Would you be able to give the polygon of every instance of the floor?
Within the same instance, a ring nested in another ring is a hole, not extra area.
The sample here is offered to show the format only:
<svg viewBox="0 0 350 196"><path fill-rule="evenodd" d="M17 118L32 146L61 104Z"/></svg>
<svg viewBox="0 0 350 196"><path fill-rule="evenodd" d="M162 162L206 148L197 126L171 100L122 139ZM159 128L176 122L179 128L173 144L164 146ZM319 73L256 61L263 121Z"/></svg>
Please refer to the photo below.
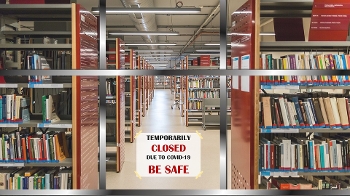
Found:
<svg viewBox="0 0 350 196"><path fill-rule="evenodd" d="M126 157L124 165L120 173L111 172L107 172L106 177L107 189L220 189L219 142L219 130L208 129L205 131L199 126L192 126L186 127L184 117L180 117L180 111L176 109L171 110L170 107L173 102L173 95L171 94L169 89L156 89L154 98L145 117L142 118L141 125L137 131L142 130L143 133L186 133L198 131L202 134L203 138L201 145L202 158L202 163L201 167L203 172L202 176L198 179L177 177L172 178L156 177L142 178L141 180L137 178L134 172L136 168L136 152L135 143L126 143ZM227 171L231 171L229 167Z"/></svg>

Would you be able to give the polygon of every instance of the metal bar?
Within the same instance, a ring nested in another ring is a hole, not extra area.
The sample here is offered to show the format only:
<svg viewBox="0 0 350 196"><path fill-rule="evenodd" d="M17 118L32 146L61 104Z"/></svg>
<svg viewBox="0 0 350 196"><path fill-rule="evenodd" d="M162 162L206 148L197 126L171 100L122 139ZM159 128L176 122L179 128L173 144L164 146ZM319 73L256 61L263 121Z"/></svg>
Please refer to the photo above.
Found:
<svg viewBox="0 0 350 196"><path fill-rule="evenodd" d="M99 87L100 104L99 121L99 163L100 161L99 168L99 189L106 189L106 84L106 76L100 76L99 79L100 84ZM100 28L99 38L100 42L99 47L100 47L99 52L99 69L106 70L106 0L99 0L99 22Z"/></svg>
<svg viewBox="0 0 350 196"><path fill-rule="evenodd" d="M165 70L1 70L0 76L16 76L21 75L25 76L30 75L36 75L43 76L47 75L56 76L112 76L110 75L117 76L146 76L177 75L218 75L249 76L274 76L285 75L289 76L296 75L350 75L350 70L257 70L229 70L231 69L223 70L212 69L204 70L177 70L167 69Z"/></svg>
<svg viewBox="0 0 350 196"><path fill-rule="evenodd" d="M217 10L220 9L220 4L216 6L212 11L201 25L197 30L195 33L189 40L186 44L181 50L181 52L182 54L185 50L193 41L197 36L198 35L199 35L202 30L203 27L207 24L211 17L217 13ZM226 28L226 25L225 26Z"/></svg>
<svg viewBox="0 0 350 196"><path fill-rule="evenodd" d="M227 189L227 76L222 76L221 74L220 79L220 189ZM220 70L226 70L227 45L227 27L226 29L227 23L227 0L220 0Z"/></svg>

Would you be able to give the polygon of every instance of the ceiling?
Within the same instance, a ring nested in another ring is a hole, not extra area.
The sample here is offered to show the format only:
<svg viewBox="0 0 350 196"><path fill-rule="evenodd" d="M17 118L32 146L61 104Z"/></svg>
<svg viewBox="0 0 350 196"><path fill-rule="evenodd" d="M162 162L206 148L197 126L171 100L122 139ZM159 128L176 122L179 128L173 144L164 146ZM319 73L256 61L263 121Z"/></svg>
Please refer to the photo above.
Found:
<svg viewBox="0 0 350 196"><path fill-rule="evenodd" d="M136 46L135 49L142 50L156 49L159 50L173 50L174 56L167 56L158 60L168 60L180 54L197 53L196 50L201 49L214 49L218 50L220 46L205 46L204 43L219 43L220 13L219 0L182 0L183 8L188 7L193 7L202 8L200 13L185 15L161 14L155 14L155 17L148 18L144 16L150 24L155 23L153 27L149 28L155 31L172 31L179 32L180 35L176 36L157 35L151 42L160 43L176 43L176 46L158 46L154 47L146 46ZM138 31L132 18L135 14L120 14L118 15L107 15L106 21L107 31ZM118 7L124 7L122 1L127 5L134 5L139 3L141 7L159 7L175 8L176 4L179 0L107 0L107 8ZM228 0L228 5L227 28L230 28L230 17L231 13L240 7L247 0ZM122 37L125 43L146 43L148 39L140 35L136 36L132 36L128 35ZM77 3L81 4L85 9L91 11L92 7L98 7L99 3L99 0L77 0Z"/></svg>

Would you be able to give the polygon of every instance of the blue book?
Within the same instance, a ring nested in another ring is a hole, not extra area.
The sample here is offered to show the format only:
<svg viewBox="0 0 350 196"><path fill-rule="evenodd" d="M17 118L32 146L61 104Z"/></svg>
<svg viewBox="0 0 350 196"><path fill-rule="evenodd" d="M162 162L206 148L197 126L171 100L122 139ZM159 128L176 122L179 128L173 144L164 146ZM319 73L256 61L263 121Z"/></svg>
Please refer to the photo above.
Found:
<svg viewBox="0 0 350 196"><path fill-rule="evenodd" d="M3 108L2 97L0 94L0 122L3 118Z"/></svg>

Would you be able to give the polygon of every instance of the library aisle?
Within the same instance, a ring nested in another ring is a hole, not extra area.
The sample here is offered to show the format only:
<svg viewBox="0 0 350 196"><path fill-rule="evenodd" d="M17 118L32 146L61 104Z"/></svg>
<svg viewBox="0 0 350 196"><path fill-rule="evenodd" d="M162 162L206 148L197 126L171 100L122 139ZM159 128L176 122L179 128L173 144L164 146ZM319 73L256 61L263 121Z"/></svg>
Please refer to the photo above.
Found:
<svg viewBox="0 0 350 196"><path fill-rule="evenodd" d="M112 172L107 172L106 176L107 185L107 189L219 189L220 178L219 155L219 130L209 129L205 131L199 126L185 126L185 119L180 117L180 110L176 109L171 110L170 107L173 102L173 96L169 89L155 89L155 95L153 100L150 105L147 115L142 119L143 123L138 127L137 132L141 129L143 133L193 133L197 130L202 134L203 138L201 146L202 148L202 166L203 174L199 179L191 178L174 177L170 178L161 178L159 177L138 179L134 172L136 169L136 144L137 140L133 143L125 143L126 147L125 152L126 154L124 166L120 173Z"/></svg>

